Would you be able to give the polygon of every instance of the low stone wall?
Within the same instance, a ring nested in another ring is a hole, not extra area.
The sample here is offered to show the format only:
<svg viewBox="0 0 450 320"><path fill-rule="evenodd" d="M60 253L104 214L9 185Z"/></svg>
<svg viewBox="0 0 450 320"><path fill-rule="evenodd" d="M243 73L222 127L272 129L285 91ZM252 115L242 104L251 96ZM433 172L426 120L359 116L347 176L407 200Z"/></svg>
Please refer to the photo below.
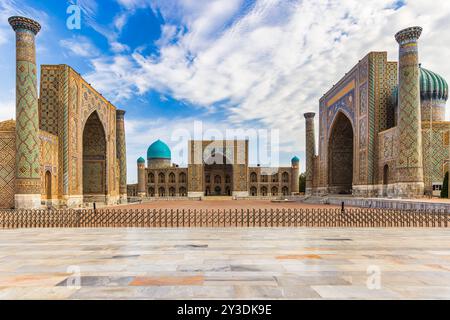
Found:
<svg viewBox="0 0 450 320"><path fill-rule="evenodd" d="M388 199L364 198L340 197L324 197L321 201L316 203L323 203L335 205L341 205L343 201L346 207L347 206L366 208L392 209L399 210L412 210L441 211L445 211L450 212L450 202L431 202L416 200ZM309 203L312 199L308 201Z"/></svg>

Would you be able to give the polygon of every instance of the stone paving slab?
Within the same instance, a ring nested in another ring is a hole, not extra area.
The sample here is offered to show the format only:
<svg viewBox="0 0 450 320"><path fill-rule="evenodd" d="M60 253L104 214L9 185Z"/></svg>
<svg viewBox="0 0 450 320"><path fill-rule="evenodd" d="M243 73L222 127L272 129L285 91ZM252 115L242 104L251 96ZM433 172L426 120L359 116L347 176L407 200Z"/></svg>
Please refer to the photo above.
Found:
<svg viewBox="0 0 450 320"><path fill-rule="evenodd" d="M240 229L44 229L1 230L0 235L0 299L450 299L450 230L437 229ZM373 289L373 270L378 270L377 280L379 285Z"/></svg>

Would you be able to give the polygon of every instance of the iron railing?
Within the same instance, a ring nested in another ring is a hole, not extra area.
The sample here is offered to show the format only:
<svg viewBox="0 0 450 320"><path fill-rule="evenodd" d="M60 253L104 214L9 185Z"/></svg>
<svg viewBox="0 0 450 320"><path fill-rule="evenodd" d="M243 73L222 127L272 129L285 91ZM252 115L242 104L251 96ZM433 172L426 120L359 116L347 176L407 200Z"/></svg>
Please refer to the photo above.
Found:
<svg viewBox="0 0 450 320"><path fill-rule="evenodd" d="M251 209L203 210L145 209L140 210L126 209L110 209L94 210L0 210L0 228L6 229L27 228L120 228L124 227L141 228L154 228L235 227L240 228L271 227L321 227L332 228L336 227L395 228L448 228L450 224L450 214L442 211L406 211L382 209Z"/></svg>

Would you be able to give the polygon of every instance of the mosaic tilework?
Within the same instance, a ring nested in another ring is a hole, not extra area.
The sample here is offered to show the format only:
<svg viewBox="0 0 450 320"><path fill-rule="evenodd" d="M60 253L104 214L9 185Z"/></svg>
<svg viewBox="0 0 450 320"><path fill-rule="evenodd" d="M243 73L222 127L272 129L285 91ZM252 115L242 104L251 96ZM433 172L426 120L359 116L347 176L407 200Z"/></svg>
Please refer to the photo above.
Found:
<svg viewBox="0 0 450 320"><path fill-rule="evenodd" d="M16 153L15 146L15 132L13 127L11 131L3 131L0 127L0 208L14 208L15 177L15 157Z"/></svg>
<svg viewBox="0 0 450 320"><path fill-rule="evenodd" d="M16 32L17 59L16 66L16 169L16 192L20 194L40 194L39 181L40 177L39 132L38 95L37 97L37 72L35 62L35 58L34 34L21 29Z"/></svg>
<svg viewBox="0 0 450 320"><path fill-rule="evenodd" d="M399 81L400 85L399 92L399 96L400 108L398 125L399 129L399 155L397 163L397 170L402 182L419 182L423 180L422 138L420 132L421 126L420 99L418 56L417 41L413 41L400 46L400 69Z"/></svg>
<svg viewBox="0 0 450 320"><path fill-rule="evenodd" d="M306 188L308 189L312 188L314 171L314 159L316 151L315 150L315 132L314 119L315 113L308 113L304 115L306 120Z"/></svg>
<svg viewBox="0 0 450 320"><path fill-rule="evenodd" d="M40 129L56 135L59 133L59 118L58 120L59 100L59 70L58 66L42 66L41 69L40 94L39 104L40 118Z"/></svg>
<svg viewBox="0 0 450 320"><path fill-rule="evenodd" d="M441 122L439 123L433 123L433 128L431 132L429 122L422 122L423 153L424 179L426 188L430 188L432 183L441 183L444 179L444 165L450 158L450 151L447 145L445 147L445 138L448 134L450 129L450 123Z"/></svg>
<svg viewBox="0 0 450 320"><path fill-rule="evenodd" d="M116 114L116 118L117 154L118 161L120 173L120 194L127 194L127 178L126 153L125 130L125 124L124 118L125 112L121 110L117 110Z"/></svg>
<svg viewBox="0 0 450 320"><path fill-rule="evenodd" d="M40 131L41 169L42 167L41 180L41 195L45 198L47 197L46 182L46 173L49 172L51 176L51 192L52 198L57 198L58 192L58 159L59 152L58 147L59 145L57 136L50 133L44 131Z"/></svg>

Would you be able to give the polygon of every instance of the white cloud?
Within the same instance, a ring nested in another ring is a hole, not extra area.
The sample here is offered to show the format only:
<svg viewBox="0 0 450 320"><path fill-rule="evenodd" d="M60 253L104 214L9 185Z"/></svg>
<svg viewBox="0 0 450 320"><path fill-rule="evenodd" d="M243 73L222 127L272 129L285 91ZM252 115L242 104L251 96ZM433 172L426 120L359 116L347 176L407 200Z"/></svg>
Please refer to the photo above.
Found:
<svg viewBox="0 0 450 320"><path fill-rule="evenodd" d="M224 102L228 112L227 122L232 125L258 121L262 127L280 128L285 144L282 150L296 152L303 149L304 121L302 113L318 109L318 102L321 96L362 58L370 51L388 51L390 60L397 60L397 45L393 35L402 28L417 24L424 27L424 33L420 41L421 59L424 66L450 79L450 65L443 63L449 54L445 44L450 41L450 1L435 2L432 7L427 0L410 0L400 10L394 10L395 0L374 0L370 1L348 0L306 0L302 1L270 0L259 0L243 14L240 10L241 1L141 1L119 0L123 5L134 8L152 5L152 9L159 9L166 22L160 42L160 57L145 56L137 52L130 55L117 56L112 60L97 60L97 70L88 75L89 81L103 88L116 99L125 98L154 89L178 99L209 108L220 102ZM176 21L183 23L186 32L180 33Z"/></svg>
<svg viewBox="0 0 450 320"><path fill-rule="evenodd" d="M60 40L59 45L65 49L73 55L82 57L87 58L95 57L99 55L99 51L91 41L87 38L83 36L73 36L72 38Z"/></svg>
<svg viewBox="0 0 450 320"><path fill-rule="evenodd" d="M13 100L4 100L0 101L0 121L8 120L11 119L15 119L15 101Z"/></svg>

